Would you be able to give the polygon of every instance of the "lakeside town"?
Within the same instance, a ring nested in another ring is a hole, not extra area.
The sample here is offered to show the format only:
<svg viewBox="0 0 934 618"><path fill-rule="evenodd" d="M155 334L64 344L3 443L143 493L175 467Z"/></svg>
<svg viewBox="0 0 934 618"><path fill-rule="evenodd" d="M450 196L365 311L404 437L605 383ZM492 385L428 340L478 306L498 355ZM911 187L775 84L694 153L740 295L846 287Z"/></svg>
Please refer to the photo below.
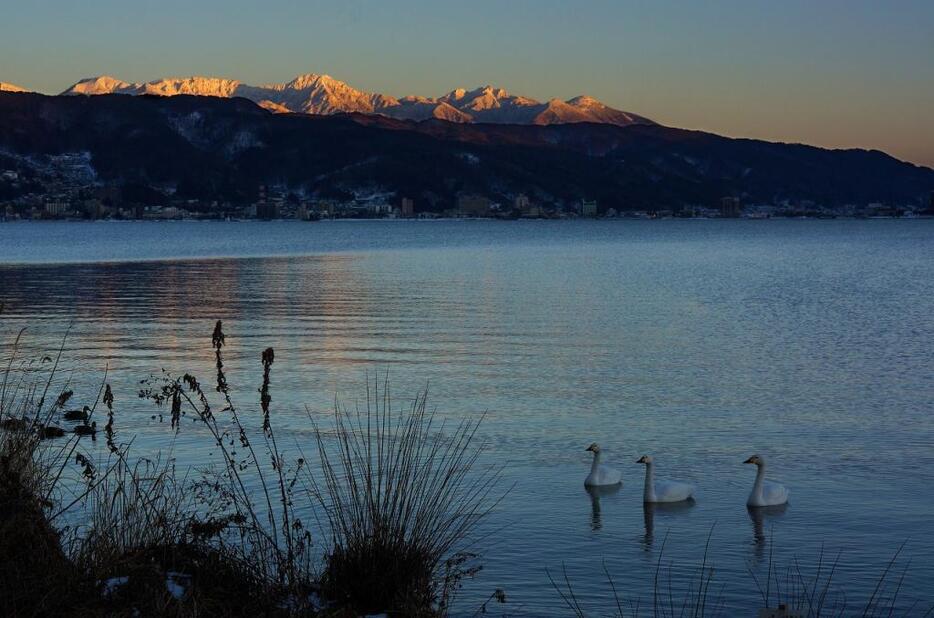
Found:
<svg viewBox="0 0 934 618"><path fill-rule="evenodd" d="M687 204L678 208L628 209L605 207L597 200L585 196L570 202L542 200L523 193L493 197L471 193L459 193L445 208L419 203L416 198L373 189L346 192L342 195L328 198L303 196L285 187L258 185L242 199L199 199L181 195L176 187L151 187L133 183L109 184L98 180L88 153L72 153L48 157L41 163L31 159L29 166L17 165L15 169L0 168L0 221L35 220L199 220L281 220L315 221L329 219L407 219L470 218L522 219L621 218L644 219L686 218L917 218L934 216L934 191L912 203L875 203L826 206L810 200L783 200L778 203L755 203L733 195L722 196L715 204Z"/></svg>

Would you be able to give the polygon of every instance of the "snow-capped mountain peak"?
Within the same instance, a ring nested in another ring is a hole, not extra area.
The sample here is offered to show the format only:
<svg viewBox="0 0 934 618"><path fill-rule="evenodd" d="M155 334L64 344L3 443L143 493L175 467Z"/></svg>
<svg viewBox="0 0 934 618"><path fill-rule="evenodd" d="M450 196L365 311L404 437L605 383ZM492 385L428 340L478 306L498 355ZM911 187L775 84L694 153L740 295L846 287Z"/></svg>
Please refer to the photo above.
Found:
<svg viewBox="0 0 934 618"><path fill-rule="evenodd" d="M145 94L150 94L166 96L173 96L182 94L208 96L227 97L235 96L236 91L240 85L240 81L221 78L192 76L181 78L173 77L153 81L142 85L142 89Z"/></svg>
<svg viewBox="0 0 934 618"><path fill-rule="evenodd" d="M588 95L579 95L567 101L567 103L577 107L607 107L602 102Z"/></svg>
<svg viewBox="0 0 934 618"><path fill-rule="evenodd" d="M297 76L286 84L273 84L269 87L280 89L305 90L319 86L331 84L335 81L328 74L320 75L312 73Z"/></svg>
<svg viewBox="0 0 934 618"><path fill-rule="evenodd" d="M28 92L27 89L21 87L10 83L0 81L0 91L5 92Z"/></svg>
<svg viewBox="0 0 934 618"><path fill-rule="evenodd" d="M470 122L528 124L555 124L575 122L596 122L623 125L653 123L648 119L612 108L589 96L579 96L567 101L553 99L543 103L531 98L511 94L505 89L487 85L472 89L458 88L440 97L407 96L400 99L384 94L362 91L326 74L309 73L298 76L287 82L251 86L236 80L212 77L164 78L143 84L126 82L109 76L102 76L81 80L61 94L68 95L91 95L115 93L172 96L183 94L222 97L244 97L275 113L335 114L351 112L382 115L411 120L440 119L459 123Z"/></svg>
<svg viewBox="0 0 934 618"><path fill-rule="evenodd" d="M449 93L441 98L456 101L461 100L467 94L467 90L463 88L458 88L453 90Z"/></svg>
<svg viewBox="0 0 934 618"><path fill-rule="evenodd" d="M101 75L101 76L86 78L79 81L61 94L76 94L91 95L120 93L137 94L136 90L142 85L138 84L132 84L107 75Z"/></svg>

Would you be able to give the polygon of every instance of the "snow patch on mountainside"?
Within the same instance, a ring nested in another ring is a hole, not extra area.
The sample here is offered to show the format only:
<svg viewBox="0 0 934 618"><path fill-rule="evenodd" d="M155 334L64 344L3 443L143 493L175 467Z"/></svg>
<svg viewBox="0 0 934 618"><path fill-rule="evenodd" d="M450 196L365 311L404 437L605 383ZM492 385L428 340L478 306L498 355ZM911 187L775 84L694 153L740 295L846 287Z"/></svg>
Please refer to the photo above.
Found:
<svg viewBox="0 0 934 618"><path fill-rule="evenodd" d="M168 116L168 124L182 137L194 145L199 146L205 146L207 141L203 139L203 132L204 118L200 112L196 111L183 116L174 115Z"/></svg>
<svg viewBox="0 0 934 618"><path fill-rule="evenodd" d="M264 144L252 131L242 130L237 132L224 148L225 155L231 158L243 151L252 148L262 148Z"/></svg>
<svg viewBox="0 0 934 618"><path fill-rule="evenodd" d="M262 100L256 101L258 105L263 108L274 113L291 113L291 110L283 105L274 102L267 99Z"/></svg>

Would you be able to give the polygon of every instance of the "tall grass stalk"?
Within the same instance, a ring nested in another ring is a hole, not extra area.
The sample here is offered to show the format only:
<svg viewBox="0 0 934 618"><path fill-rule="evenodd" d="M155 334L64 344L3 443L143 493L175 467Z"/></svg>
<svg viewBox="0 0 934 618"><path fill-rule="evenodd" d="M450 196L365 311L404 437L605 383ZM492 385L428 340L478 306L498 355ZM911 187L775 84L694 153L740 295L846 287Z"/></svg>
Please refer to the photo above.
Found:
<svg viewBox="0 0 934 618"><path fill-rule="evenodd" d="M247 425L233 401L224 368L223 348L227 340L219 320L212 334L216 376L214 389L223 397L221 403L216 409L198 379L189 373L177 378L167 374L146 381L139 395L171 409L171 427L177 432L181 430L183 418L192 418L206 427L223 462L220 470L200 484L202 506L215 510L209 522L228 524L216 532L219 540L229 526L239 537L239 542L227 544L228 549L261 580L271 582L296 599L306 599L311 580L311 534L294 511L294 489L305 462L300 458L293 464L288 464L276 441L271 420L270 402L271 369L274 359L273 348L267 348L261 355L262 381L259 391L263 422L252 428ZM260 457L251 435L261 434L265 457ZM250 486L248 477L255 474L256 483ZM263 462L270 462L271 472Z"/></svg>

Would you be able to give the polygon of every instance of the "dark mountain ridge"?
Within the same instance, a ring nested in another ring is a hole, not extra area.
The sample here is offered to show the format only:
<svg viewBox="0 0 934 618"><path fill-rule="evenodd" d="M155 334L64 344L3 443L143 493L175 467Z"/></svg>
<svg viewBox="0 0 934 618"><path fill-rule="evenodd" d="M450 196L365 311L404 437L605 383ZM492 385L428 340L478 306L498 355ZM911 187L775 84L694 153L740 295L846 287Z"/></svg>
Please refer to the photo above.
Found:
<svg viewBox="0 0 934 618"><path fill-rule="evenodd" d="M258 185L278 185L309 196L347 195L353 191L378 190L416 198L419 210L449 208L458 194L475 193L506 201L520 192L545 202L570 204L581 199L597 199L602 209L676 209L686 205L716 205L723 196L738 196L748 203L813 202L830 207L853 203L917 203L934 189L934 170L906 163L878 151L824 149L810 146L721 137L713 134L654 125L621 126L586 123L545 125L461 124L437 120L417 122L360 114L317 116L305 114L274 114L245 99L179 95L174 97L110 95L69 97L0 92L0 150L20 157L86 152L101 183L177 186L181 194L208 199L249 199Z"/></svg>

